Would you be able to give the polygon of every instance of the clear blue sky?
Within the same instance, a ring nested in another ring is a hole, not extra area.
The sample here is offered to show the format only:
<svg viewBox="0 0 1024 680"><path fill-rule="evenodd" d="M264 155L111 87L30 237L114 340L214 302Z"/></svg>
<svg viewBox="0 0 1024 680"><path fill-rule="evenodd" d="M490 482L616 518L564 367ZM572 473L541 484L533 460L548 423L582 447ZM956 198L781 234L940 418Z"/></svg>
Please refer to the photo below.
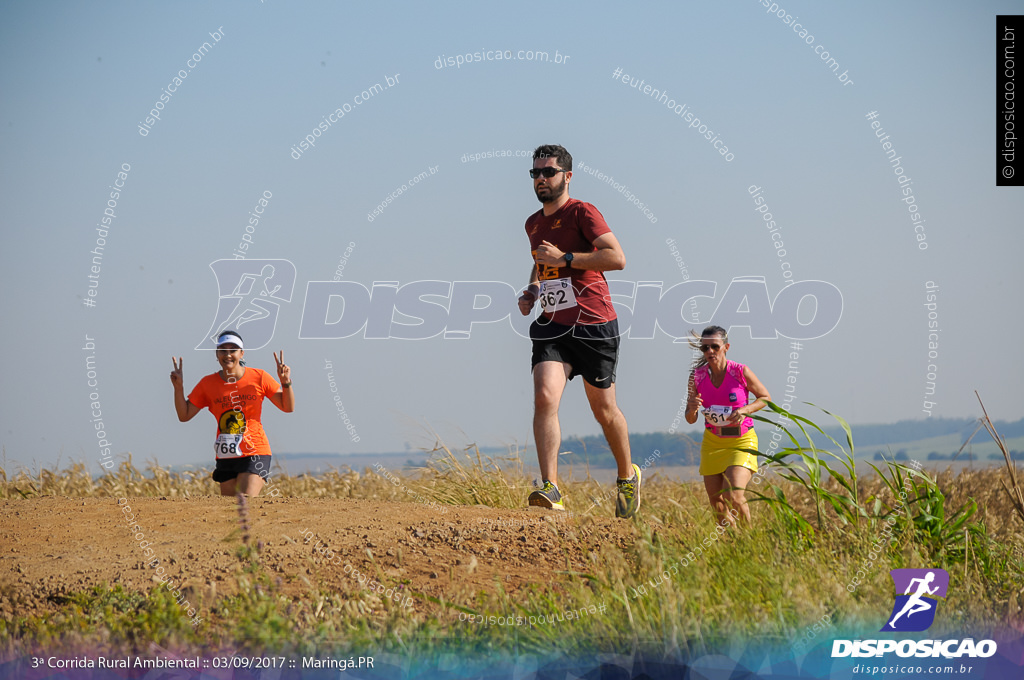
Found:
<svg viewBox="0 0 1024 680"><path fill-rule="evenodd" d="M187 387L217 368L210 352L193 350L211 325L219 299L211 262L231 256L262 193L272 196L250 238L249 259L288 259L297 271L292 302L282 305L271 345L246 354L250 364L273 372L272 349L283 349L293 372L298 408L287 416L266 403L265 422L275 453L398 451L432 443L429 426L454 445L531 441L530 345L505 322L476 326L467 340L299 339L307 282L331 280L349 244L354 243L342 277L369 287L376 281L525 281L531 258L523 220L538 208L524 158L498 157L463 163L462 155L561 142L577 159L570 194L598 206L625 249L628 267L608 279L679 283L684 277L665 240L673 238L690 278L717 281L716 298L699 303L702 327L735 277L763 277L771 299L784 288L783 260L796 280L825 280L843 293L842 318L834 330L799 349L796 398L820 404L858 424L922 417L929 363L935 370L932 416L975 417L979 390L994 418L1017 419L1020 264L1022 190L994 186L995 15L1019 11L1019 3L780 3L814 37L812 45L758 2L654 3L628 8L619 3L291 3L254 0L242 3L5 3L0 10L0 125L4 389L0 398L0 440L10 466L83 458L99 472L91 392L115 453L168 463L210 463L215 421L206 413L186 425L176 422L169 379L171 354L183 356ZM668 430L683 397L690 352L660 331L651 339L625 339L619 364L619 401L633 432ZM753 339L747 328L735 327L729 357L750 365L773 395L783 395L792 341ZM920 251L908 207L867 115L872 110L896 149L922 215L928 248ZM729 149L731 162L665 104L611 76L619 68L688 106ZM122 163L130 166L105 243L94 308L85 306L97 229ZM561 417L565 436L598 433L577 379L566 392ZM558 53L563 63L502 59L435 68L449 57L493 50ZM290 152L326 115L347 104L350 110L296 160ZM781 260L748 190L760 186L787 252ZM626 184L658 220L654 223L610 185L581 170L581 162ZM354 443L339 420L324 365L333 361L339 393L360 440ZM927 281L937 286L938 349L928 358ZM138 128L179 69L187 72L144 137ZM368 221L367 213L428 167L437 169ZM389 77L395 83L356 105L353 98ZM814 48L828 52L851 85L840 80ZM88 386L86 359L93 356L96 386ZM204 42L212 43L199 62L191 57Z"/></svg>

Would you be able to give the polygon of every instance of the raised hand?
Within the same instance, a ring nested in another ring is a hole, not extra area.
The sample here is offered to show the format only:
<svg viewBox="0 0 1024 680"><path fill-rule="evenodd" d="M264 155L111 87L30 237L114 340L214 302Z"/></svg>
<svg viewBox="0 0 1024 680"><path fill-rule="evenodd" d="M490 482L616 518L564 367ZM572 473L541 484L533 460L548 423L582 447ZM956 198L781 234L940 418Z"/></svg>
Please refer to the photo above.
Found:
<svg viewBox="0 0 1024 680"><path fill-rule="evenodd" d="M274 356L277 367L277 373L279 378L279 382L283 385L291 382L290 375L290 367L283 362L283 350L282 350L279 357L275 351Z"/></svg>
<svg viewBox="0 0 1024 680"><path fill-rule="evenodd" d="M176 361L172 355L172 363L174 367L170 375L170 379L174 387L183 387L183 373L182 368L183 360L180 356Z"/></svg>

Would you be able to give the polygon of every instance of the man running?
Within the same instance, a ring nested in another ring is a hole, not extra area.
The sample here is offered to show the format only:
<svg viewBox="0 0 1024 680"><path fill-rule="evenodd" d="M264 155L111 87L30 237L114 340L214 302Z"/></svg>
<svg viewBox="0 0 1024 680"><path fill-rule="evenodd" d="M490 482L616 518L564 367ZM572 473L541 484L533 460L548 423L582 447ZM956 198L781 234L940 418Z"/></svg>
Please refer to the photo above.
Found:
<svg viewBox="0 0 1024 680"><path fill-rule="evenodd" d="M624 269L626 256L600 213L593 205L570 198L567 190L572 176L572 156L560 145L542 145L534 151L531 175L542 209L528 218L525 226L534 260L528 286L519 299L520 313L528 315L539 298L544 314L531 324L530 335L533 343L532 362L535 397L534 433L544 487L530 494L529 505L564 510L564 498L557 487L557 456L561 441L558 409L566 382L582 374L587 398L618 464L616 517L631 518L640 505L641 471L631 462L627 423L615 400L615 374L619 341L617 320L603 271Z"/></svg>

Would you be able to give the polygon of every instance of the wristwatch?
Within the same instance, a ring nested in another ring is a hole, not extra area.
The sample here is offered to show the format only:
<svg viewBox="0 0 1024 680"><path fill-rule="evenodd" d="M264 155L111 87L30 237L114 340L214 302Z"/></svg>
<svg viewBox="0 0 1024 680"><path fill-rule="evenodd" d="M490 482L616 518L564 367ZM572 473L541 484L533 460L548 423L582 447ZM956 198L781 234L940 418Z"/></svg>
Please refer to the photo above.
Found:
<svg viewBox="0 0 1024 680"><path fill-rule="evenodd" d="M574 259L574 254L570 252L564 253L564 258L566 262L566 267L571 267L572 263Z"/></svg>

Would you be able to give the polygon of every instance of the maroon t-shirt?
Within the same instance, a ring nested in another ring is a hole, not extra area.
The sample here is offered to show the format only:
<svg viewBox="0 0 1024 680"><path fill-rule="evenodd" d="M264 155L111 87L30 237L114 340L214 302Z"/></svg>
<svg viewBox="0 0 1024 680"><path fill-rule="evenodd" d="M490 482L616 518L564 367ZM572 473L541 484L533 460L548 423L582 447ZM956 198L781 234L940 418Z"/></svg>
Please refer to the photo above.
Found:
<svg viewBox="0 0 1024 680"><path fill-rule="evenodd" d="M543 209L527 218L525 228L531 242L531 252L535 255L538 248L545 239L563 252L588 253L598 250L592 245L594 240L611 231L600 212L591 204L574 199L570 200L551 216L544 216ZM557 310L552 314L545 312L544 316L557 323L567 326L604 323L616 319L607 282L602 272L564 267L548 266L537 264L540 282L569 278L577 305Z"/></svg>

